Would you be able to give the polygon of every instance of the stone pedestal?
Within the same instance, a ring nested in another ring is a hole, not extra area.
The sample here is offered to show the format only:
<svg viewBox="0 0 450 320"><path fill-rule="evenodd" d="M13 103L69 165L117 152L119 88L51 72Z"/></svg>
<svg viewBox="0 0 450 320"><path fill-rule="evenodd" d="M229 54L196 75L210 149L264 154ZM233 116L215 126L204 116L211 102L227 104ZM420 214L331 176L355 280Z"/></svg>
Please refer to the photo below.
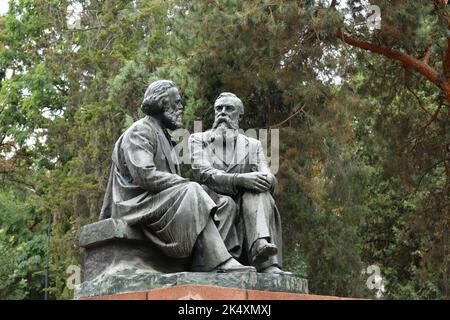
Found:
<svg viewBox="0 0 450 320"><path fill-rule="evenodd" d="M84 282L76 287L74 299L99 296L109 296L126 293L145 292L153 289L168 288L173 288L188 285L196 285L232 288L246 290L254 290L272 292L295 293L308 294L307 281L293 276L283 275L264 274L253 272L216 273L202 272L188 272L172 273L166 274L149 272L135 268L121 268L119 266L99 276L92 280Z"/></svg>
<svg viewBox="0 0 450 320"><path fill-rule="evenodd" d="M202 285L182 285L173 287L126 293L121 294L86 297L79 299L86 300L353 300L355 299L332 296L325 296L305 294L296 293L274 292L242 289L222 287Z"/></svg>
<svg viewBox="0 0 450 320"><path fill-rule="evenodd" d="M308 294L308 287L307 280L290 275L267 274L252 272L212 273L206 272L187 272L190 261L182 259L175 259L167 257L149 242L145 238L140 230L129 226L123 220L107 219L82 227L80 235L80 246L85 248L84 273L84 282L75 287L74 299L111 296L119 297L124 294L137 294L142 297L138 292L149 292L155 289L169 288L173 289L188 286L195 288L206 286L216 288L232 288L246 292L250 290L264 292L276 292L302 294Z"/></svg>

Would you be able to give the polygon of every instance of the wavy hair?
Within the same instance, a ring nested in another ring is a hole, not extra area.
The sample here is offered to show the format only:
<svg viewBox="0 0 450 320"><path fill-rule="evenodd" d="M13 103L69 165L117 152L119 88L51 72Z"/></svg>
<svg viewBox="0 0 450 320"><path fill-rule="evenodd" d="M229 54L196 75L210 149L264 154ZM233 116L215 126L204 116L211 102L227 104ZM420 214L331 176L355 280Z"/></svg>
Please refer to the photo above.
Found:
<svg viewBox="0 0 450 320"><path fill-rule="evenodd" d="M175 82L168 80L159 80L150 84L147 89L144 95L144 98L141 104L141 108L143 112L147 115L154 115L159 113L163 111L165 103L167 102L167 95L168 97L167 91L171 88L176 87Z"/></svg>

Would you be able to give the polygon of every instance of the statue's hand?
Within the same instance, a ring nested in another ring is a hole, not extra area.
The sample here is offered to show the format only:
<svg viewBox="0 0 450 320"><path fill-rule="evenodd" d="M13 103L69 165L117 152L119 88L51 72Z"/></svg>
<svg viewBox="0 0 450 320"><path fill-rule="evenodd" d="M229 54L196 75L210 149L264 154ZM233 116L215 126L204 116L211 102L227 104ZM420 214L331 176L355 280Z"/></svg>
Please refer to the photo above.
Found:
<svg viewBox="0 0 450 320"><path fill-rule="evenodd" d="M267 175L266 173L267 180L270 184L270 189L276 188L275 187L277 183L276 177L273 174L269 173Z"/></svg>
<svg viewBox="0 0 450 320"><path fill-rule="evenodd" d="M251 173L246 173L240 174L236 177L238 186L245 189L260 192L264 192L270 189L272 184L271 179L267 174L259 172L253 172Z"/></svg>

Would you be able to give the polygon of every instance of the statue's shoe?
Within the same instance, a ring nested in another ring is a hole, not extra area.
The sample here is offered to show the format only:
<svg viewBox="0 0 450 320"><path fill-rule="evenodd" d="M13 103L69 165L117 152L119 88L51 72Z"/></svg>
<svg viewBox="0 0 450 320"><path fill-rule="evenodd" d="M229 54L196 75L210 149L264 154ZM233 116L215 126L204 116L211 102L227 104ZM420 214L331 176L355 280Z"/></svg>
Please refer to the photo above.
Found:
<svg viewBox="0 0 450 320"><path fill-rule="evenodd" d="M233 258L231 258L224 263L215 268L213 271L221 273L238 272L256 272L256 268L252 266L245 266L239 263L238 261Z"/></svg>
<svg viewBox="0 0 450 320"><path fill-rule="evenodd" d="M270 266L262 270L259 271L262 273L268 273L277 274L288 275L292 275L292 273L290 272L284 271L279 268L279 267L272 265L274 266Z"/></svg>
<svg viewBox="0 0 450 320"><path fill-rule="evenodd" d="M266 241L268 240L263 239L259 239L254 245L252 249L252 258L255 263L260 263L266 261L269 257L277 254L278 252L278 248L273 244Z"/></svg>

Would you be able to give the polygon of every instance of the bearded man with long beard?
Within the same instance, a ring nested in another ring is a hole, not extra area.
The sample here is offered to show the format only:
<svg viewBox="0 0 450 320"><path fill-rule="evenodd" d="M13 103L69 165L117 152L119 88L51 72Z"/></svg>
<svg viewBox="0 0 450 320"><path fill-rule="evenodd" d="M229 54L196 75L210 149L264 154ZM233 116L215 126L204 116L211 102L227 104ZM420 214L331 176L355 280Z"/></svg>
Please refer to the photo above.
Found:
<svg viewBox="0 0 450 320"><path fill-rule="evenodd" d="M189 148L191 156L191 165L195 176L216 203L220 203L225 198L228 202L233 201L236 205L237 214L232 229L224 240L231 255L243 264L248 264L255 267L259 273L288 273L281 270L282 264L282 253L281 222L280 215L272 195L276 186L276 178L270 171L260 141L239 133L239 122L244 112L244 107L242 102L235 94L226 92L219 95L214 104L215 120L212 129L205 132L192 134L189 139ZM218 223L225 218L216 215L213 219Z"/></svg>

